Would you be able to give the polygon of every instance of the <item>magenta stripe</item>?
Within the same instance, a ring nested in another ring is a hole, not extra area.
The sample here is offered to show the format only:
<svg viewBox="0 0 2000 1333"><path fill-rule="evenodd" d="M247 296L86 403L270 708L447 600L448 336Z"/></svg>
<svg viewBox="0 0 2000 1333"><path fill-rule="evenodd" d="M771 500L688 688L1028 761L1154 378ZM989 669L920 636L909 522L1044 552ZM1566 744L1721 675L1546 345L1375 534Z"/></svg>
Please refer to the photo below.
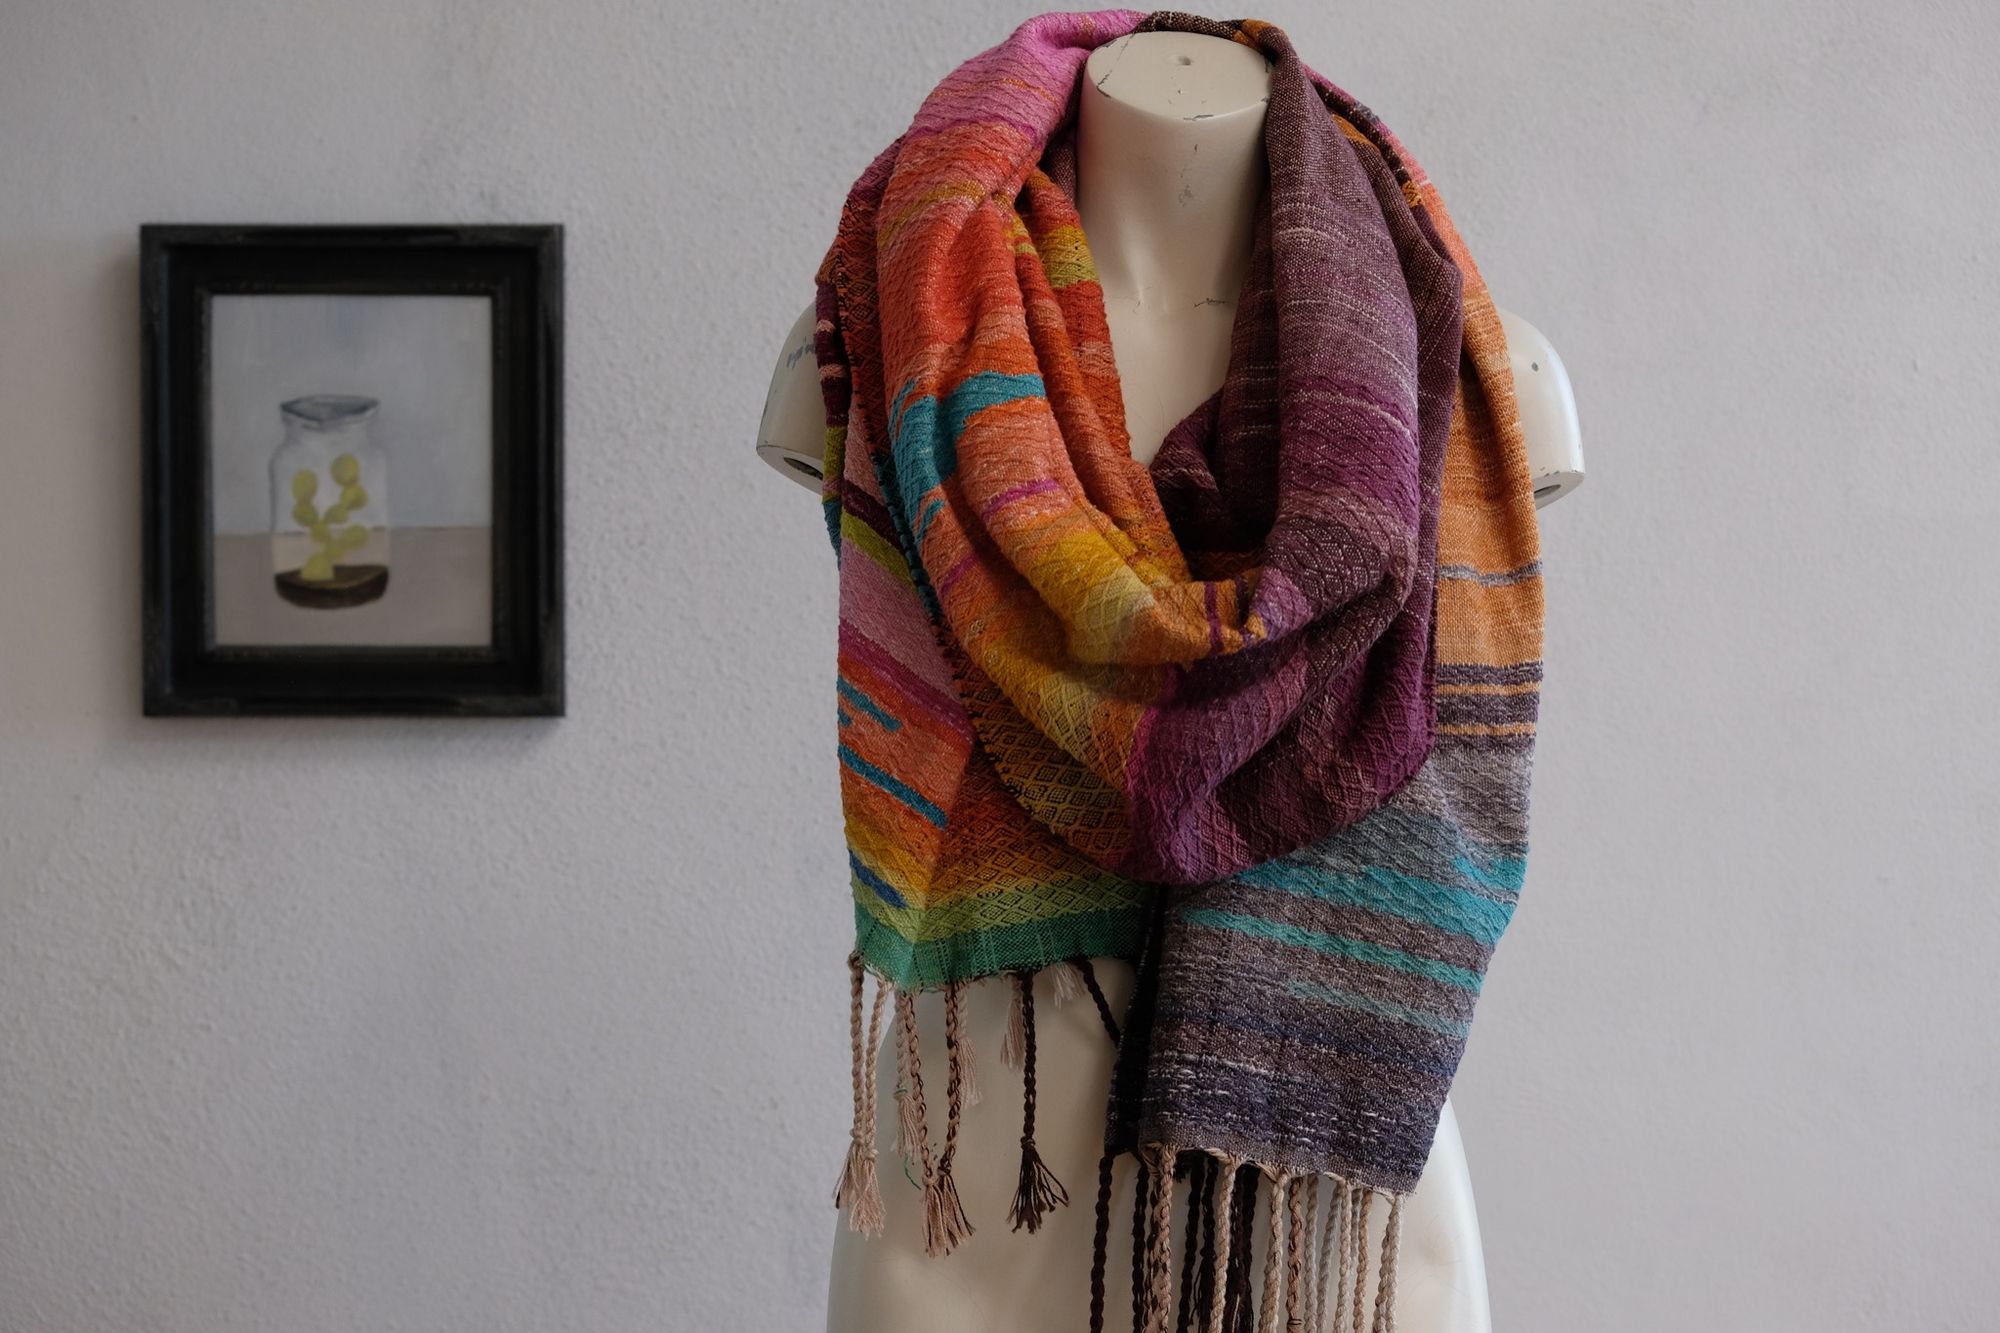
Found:
<svg viewBox="0 0 2000 1333"><path fill-rule="evenodd" d="M919 705L926 715L968 741L976 739L960 700L942 694L903 665L844 619L838 626L839 652L851 655L870 669L894 683L910 702Z"/></svg>
<svg viewBox="0 0 2000 1333"><path fill-rule="evenodd" d="M953 564L934 584L938 597L943 598L953 584L969 569L978 565L978 555L976 551L970 551Z"/></svg>
<svg viewBox="0 0 2000 1333"><path fill-rule="evenodd" d="M1008 489L992 499L979 511L982 521L990 520L997 511L1009 504L1027 497L1061 489L1061 484L1057 480L1044 478L1024 483Z"/></svg>

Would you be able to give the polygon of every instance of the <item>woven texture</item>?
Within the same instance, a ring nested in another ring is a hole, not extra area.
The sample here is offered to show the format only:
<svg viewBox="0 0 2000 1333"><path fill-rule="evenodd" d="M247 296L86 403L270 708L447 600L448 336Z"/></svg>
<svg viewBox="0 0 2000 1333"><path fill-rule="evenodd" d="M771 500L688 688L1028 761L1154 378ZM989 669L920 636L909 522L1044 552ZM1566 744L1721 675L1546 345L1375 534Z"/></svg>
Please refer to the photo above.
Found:
<svg viewBox="0 0 2000 1333"><path fill-rule="evenodd" d="M861 962L904 992L1098 955L1141 962L1141 1002L1125 1029L1111 1119L1114 1146L1196 1150L1401 1192L1420 1172L1488 959L1521 887L1542 621L1534 511L1497 316L1430 183L1375 117L1307 68L1273 26L1112 11L1039 16L947 77L853 187L819 276L817 350L827 411L825 509L840 561L838 751ZM1207 32L1256 46L1273 65L1264 143L1268 169L1223 386L1172 430L1150 468L1132 460L1102 298L1073 199L1075 94L1090 50L1140 26Z"/></svg>

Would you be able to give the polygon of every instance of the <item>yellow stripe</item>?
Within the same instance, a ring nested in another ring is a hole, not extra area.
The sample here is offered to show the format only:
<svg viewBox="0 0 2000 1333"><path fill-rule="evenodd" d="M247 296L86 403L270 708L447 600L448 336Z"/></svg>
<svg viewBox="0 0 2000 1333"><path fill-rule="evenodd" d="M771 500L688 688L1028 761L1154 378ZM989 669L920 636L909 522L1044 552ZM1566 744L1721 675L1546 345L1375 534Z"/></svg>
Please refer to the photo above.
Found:
<svg viewBox="0 0 2000 1333"><path fill-rule="evenodd" d="M1438 685L1435 692L1440 695L1488 695L1495 696L1528 694L1540 690L1539 682L1526 682L1511 684L1481 683L1466 683Z"/></svg>

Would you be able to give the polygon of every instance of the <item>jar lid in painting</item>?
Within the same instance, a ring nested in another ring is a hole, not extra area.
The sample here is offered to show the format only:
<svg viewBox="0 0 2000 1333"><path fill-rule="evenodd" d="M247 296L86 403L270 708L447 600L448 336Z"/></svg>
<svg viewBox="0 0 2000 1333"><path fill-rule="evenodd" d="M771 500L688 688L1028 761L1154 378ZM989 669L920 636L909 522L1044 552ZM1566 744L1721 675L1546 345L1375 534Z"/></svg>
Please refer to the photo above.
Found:
<svg viewBox="0 0 2000 1333"><path fill-rule="evenodd" d="M340 395L313 395L289 400L281 404L281 411L284 415L319 429L352 424L371 416L378 406L378 400L362 396Z"/></svg>

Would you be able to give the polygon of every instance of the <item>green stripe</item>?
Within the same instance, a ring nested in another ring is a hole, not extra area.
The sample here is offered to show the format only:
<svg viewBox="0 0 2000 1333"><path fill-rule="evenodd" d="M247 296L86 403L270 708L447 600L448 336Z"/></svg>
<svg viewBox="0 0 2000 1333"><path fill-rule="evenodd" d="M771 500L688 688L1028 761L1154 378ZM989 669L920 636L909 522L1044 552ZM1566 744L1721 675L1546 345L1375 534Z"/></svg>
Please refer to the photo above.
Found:
<svg viewBox="0 0 2000 1333"><path fill-rule="evenodd" d="M1182 920L1192 925L1219 929L1417 975L1477 994L1480 988L1480 976L1465 969L1379 945L1315 931L1246 914L1209 909L1187 909L1181 913Z"/></svg>
<svg viewBox="0 0 2000 1333"><path fill-rule="evenodd" d="M1148 891L1138 884L1108 876L1099 881L1073 880L1048 885L963 896L955 900L900 910L883 902L872 886L857 886L856 901L865 903L881 925L918 944L986 930L994 923L1031 923L1038 919L1059 919L1063 914L1060 906L1052 912L1050 904L1088 904L1084 911L1139 908Z"/></svg>
<svg viewBox="0 0 2000 1333"><path fill-rule="evenodd" d="M1146 916L1144 909L1132 907L1086 912L965 933L943 939L913 942L874 918L858 901L856 905L857 948L870 968L901 989L933 989L954 981L969 980L1016 970L1030 970L1075 957L1135 958Z"/></svg>

